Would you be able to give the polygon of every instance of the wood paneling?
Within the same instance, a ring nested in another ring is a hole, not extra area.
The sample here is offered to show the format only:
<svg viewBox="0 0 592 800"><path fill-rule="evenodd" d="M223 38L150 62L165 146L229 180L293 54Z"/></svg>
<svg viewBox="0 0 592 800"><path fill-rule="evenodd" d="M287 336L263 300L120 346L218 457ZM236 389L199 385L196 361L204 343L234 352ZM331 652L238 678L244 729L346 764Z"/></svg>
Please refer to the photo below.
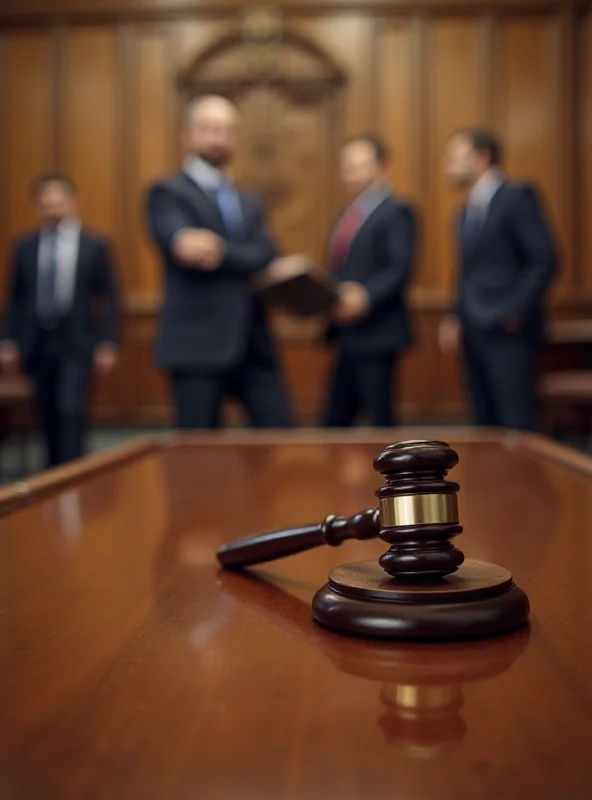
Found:
<svg viewBox="0 0 592 800"><path fill-rule="evenodd" d="M374 91L372 78L373 74L374 30L373 20L369 15L355 14L346 14L341 16L311 17L296 18L291 23L291 27L320 46L342 69L347 76L347 89L344 100L342 138L366 132L374 125L375 115Z"/></svg>
<svg viewBox="0 0 592 800"><path fill-rule="evenodd" d="M175 70L179 72L195 59L199 57L213 42L217 41L227 34L230 26L227 19L198 18L187 17L173 20L169 23L174 42L174 49L172 56Z"/></svg>
<svg viewBox="0 0 592 800"><path fill-rule="evenodd" d="M266 199L270 226L283 252L303 252L320 264L325 258L327 232L336 214L332 141L337 133L332 127L331 103L293 103L271 90L264 89L248 93L241 100L243 135L245 146L239 167L239 183L259 189L259 193ZM271 131L275 131L276 149L266 166L255 161L253 154Z"/></svg>
<svg viewBox="0 0 592 800"><path fill-rule="evenodd" d="M481 122L498 128L506 141L508 173L538 182L561 239L564 256L563 273L553 300L553 314L561 318L589 312L585 297L592 298L592 232L586 216L592 201L592 29L589 15L575 26L573 1L385 0L285 0L285 28L316 46L344 75L343 85L311 102L288 100L272 90L241 99L245 110L244 146L237 163L239 177L266 193L271 182L249 158L266 124L284 132L276 161L270 220L285 250L305 250L322 261L332 219L343 201L336 174L337 145L348 135L377 130L395 153L389 171L397 191L415 202L421 217L420 259L412 290L419 344L404 360L400 378L401 407L406 418L431 419L462 415L464 408L458 365L437 353L436 328L449 303L456 272L452 218L461 200L443 182L441 163L447 137L459 126ZM235 0L104 0L90 4L75 0L4 0L1 12L20 24L0 29L0 245L5 253L8 238L34 222L34 211L28 199L28 184L38 172L53 165L69 169L80 186L84 221L110 235L116 244L128 312L125 323L123 361L116 375L98 387L95 414L104 419L147 422L169 420L167 385L152 367L152 348L161 288L160 266L145 233L142 198L148 182L173 170L181 157L178 134L181 109L188 95L177 79L214 45L238 29ZM329 357L314 341L313 327L279 318L277 324L288 382L299 418L310 422L318 418ZM235 49L220 59L232 73L241 41L237 35ZM193 89L198 92L200 76L218 69L212 60L195 77ZM285 63L298 64L299 56L290 50Z"/></svg>
<svg viewBox="0 0 592 800"><path fill-rule="evenodd" d="M173 85L173 76L170 64L171 43L170 32L163 25L138 26L132 47L133 57L132 78L134 85L133 102L126 123L134 133L129 142L132 149L128 154L131 191L129 206L131 214L132 249L129 255L133 272L133 296L153 302L161 295L161 271L155 251L146 234L144 195L147 186L156 179L171 172L175 166L176 144L176 127Z"/></svg>
<svg viewBox="0 0 592 800"><path fill-rule="evenodd" d="M579 262L582 287L587 293L592 293L592 226L589 221L592 207L592 13L588 13L580 27L579 40L579 73L580 103L578 151L580 155L578 168L581 179L580 190L578 194L579 228L578 243L580 247L580 255Z"/></svg>
<svg viewBox="0 0 592 800"><path fill-rule="evenodd" d="M564 173L566 150L573 144L562 135L564 122L562 113L563 67L561 19L557 17L547 18L518 17L505 20L498 35L499 68L495 74L495 102L497 123L506 143L506 167L513 176L535 181L541 189L555 227L561 238L564 257L558 286L569 287L573 281L573 258L570 235L571 207L565 205L564 181L572 178Z"/></svg>
<svg viewBox="0 0 592 800"><path fill-rule="evenodd" d="M84 0L52 0L51 4L43 0L3 0L0 19L25 19L31 16L41 17L59 14L68 14L75 18L117 17L122 14L133 14L140 18L199 12L210 14L214 13L227 15L244 8L245 0L93 0L92 4ZM285 8L287 12L313 11L358 10L370 7L397 13L407 13L414 10L447 11L451 7L468 11L487 10L495 8L513 11L523 10L560 9L572 6L578 0L372 0L368 3L363 0L274 0L274 5Z"/></svg>
<svg viewBox="0 0 592 800"><path fill-rule="evenodd" d="M21 233L23 229L35 223L35 210L31 202L30 191L31 183L39 173L52 167L54 161L53 122L52 110L53 92L53 57L52 34L49 29L30 29L15 32L6 38L4 52L6 75L5 109L0 119L0 124L4 129L4 144L3 153L5 184L3 195L6 228L9 238Z"/></svg>
<svg viewBox="0 0 592 800"><path fill-rule="evenodd" d="M381 19L377 25L373 82L375 86L376 110L376 129L390 149L389 177L400 193L418 202L422 200L422 186L421 147L424 128L421 104L422 96L423 65L421 51L423 26L421 22L412 18L390 20Z"/></svg>
<svg viewBox="0 0 592 800"><path fill-rule="evenodd" d="M484 123L486 119L487 100L481 69L481 55L482 41L480 20L465 17L455 18L435 19L430 26L427 47L429 70L427 106L423 119L428 129L427 148L424 154L428 161L429 185L425 228L427 255L421 281L423 286L449 292L456 274L456 241L453 221L458 211L460 198L445 182L442 175L442 161L447 141L451 133L458 128Z"/></svg>
<svg viewBox="0 0 592 800"><path fill-rule="evenodd" d="M60 162L75 179L80 191L82 217L120 245L120 200L122 165L118 132L118 86L119 82L116 29L111 26L83 26L70 28L65 38L63 93L64 99L63 140L60 147Z"/></svg>

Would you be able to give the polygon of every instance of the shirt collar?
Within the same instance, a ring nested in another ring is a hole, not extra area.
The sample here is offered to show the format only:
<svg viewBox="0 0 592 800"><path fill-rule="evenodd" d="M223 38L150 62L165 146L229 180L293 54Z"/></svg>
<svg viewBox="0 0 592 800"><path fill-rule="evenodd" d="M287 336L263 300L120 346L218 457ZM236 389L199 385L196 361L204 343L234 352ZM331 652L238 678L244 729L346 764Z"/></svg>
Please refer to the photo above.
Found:
<svg viewBox="0 0 592 800"><path fill-rule="evenodd" d="M79 218L75 216L69 216L62 219L55 228L56 233L60 234L65 233L75 234L79 232L81 228L81 222ZM52 227L46 224L41 227L41 234L44 235L48 234L52 231Z"/></svg>
<svg viewBox="0 0 592 800"><path fill-rule="evenodd" d="M372 212L381 202L389 196L390 192L389 187L385 181L381 179L373 183L359 195L354 202L360 209L363 213L368 214Z"/></svg>
<svg viewBox="0 0 592 800"><path fill-rule="evenodd" d="M194 156L190 156L183 162L183 170L198 186L207 191L213 191L219 188L221 184L227 182L227 178L223 172L201 158Z"/></svg>
<svg viewBox="0 0 592 800"><path fill-rule="evenodd" d="M487 207L504 181L502 174L496 168L492 168L485 172L473 187L468 198L468 204L472 206Z"/></svg>

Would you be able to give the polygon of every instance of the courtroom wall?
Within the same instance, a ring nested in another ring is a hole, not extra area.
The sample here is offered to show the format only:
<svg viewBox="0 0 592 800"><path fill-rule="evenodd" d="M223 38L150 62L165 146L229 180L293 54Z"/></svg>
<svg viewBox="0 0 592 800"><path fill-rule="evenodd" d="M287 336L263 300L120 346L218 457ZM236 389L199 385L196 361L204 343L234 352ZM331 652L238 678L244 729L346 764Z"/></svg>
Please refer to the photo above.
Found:
<svg viewBox="0 0 592 800"><path fill-rule="evenodd" d="M573 2L443 2L284 2L280 36L267 56L253 45L252 32L231 0L213 3L185 0L103 0L93 3L71 0L4 0L0 16L0 252L6 253L11 238L35 221L27 190L36 173L54 166L72 173L80 188L84 221L110 234L117 247L120 280L126 303L123 358L116 374L98 386L94 415L102 420L148 422L168 419L169 405L164 383L151 364L156 312L161 298L160 268L143 226L142 195L148 182L174 169L179 160L178 129L182 104L195 92L214 87L233 95L245 111L245 137L237 165L237 180L254 185L265 196L274 229L283 246L322 260L329 226L341 204L336 179L336 148L344 136L376 129L396 154L389 170L396 189L416 204L421 216L422 248L411 295L419 343L405 360L401 384L402 413L408 419L457 418L465 413L458 366L438 353L435 341L437 325L450 300L455 270L452 218L460 201L440 177L445 138L458 126L481 124L496 127L507 142L507 169L511 176L532 179L540 186L562 247L563 267L551 301L554 317L588 314L592 298L592 228L586 216L592 202L592 29L591 16ZM316 327L278 316L275 320L288 379L301 421L312 421L318 412L328 359L315 343ZM261 59L278 55L287 77L284 86L263 85L255 78ZM2 260L2 286L6 281L6 261Z"/></svg>

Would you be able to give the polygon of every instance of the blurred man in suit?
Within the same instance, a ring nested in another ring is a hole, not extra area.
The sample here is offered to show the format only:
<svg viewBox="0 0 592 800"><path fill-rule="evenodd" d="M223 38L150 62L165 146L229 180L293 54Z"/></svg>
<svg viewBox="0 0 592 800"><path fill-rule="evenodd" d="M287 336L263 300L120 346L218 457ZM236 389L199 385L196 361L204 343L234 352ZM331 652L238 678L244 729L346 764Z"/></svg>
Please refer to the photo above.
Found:
<svg viewBox="0 0 592 800"><path fill-rule="evenodd" d="M233 395L243 403L253 424L258 427L285 427L291 424L287 399L281 380L263 305L250 292L250 282L254 274L263 269L275 258L275 248L266 226L261 202L254 195L237 191L225 171L237 142L238 110L225 98L210 96L193 101L187 111L183 143L189 154L179 173L152 186L148 196L148 222L151 233L162 254L165 272L165 295L156 350L157 364L169 374L176 410L177 426L181 428L217 428L224 395Z"/></svg>
<svg viewBox="0 0 592 800"><path fill-rule="evenodd" d="M536 400L536 355L543 336L543 300L557 268L556 247L535 190L528 185L508 181L500 171L501 147L495 136L486 131L466 130L454 134L450 139L445 159L445 175L453 185L468 192L468 198L459 221L460 263L457 297L453 312L442 321L439 332L440 347L445 354L453 355L462 349L465 370L476 421L479 425L502 426L522 430L534 430L537 425Z"/></svg>
<svg viewBox="0 0 592 800"><path fill-rule="evenodd" d="M387 427L395 424L393 408L394 378L399 354L413 342L404 292L412 272L416 246L416 218L412 208L394 196L386 181L387 154L384 144L375 136L359 136L347 142L341 151L341 177L349 204L338 221L331 238L329 253L330 267L340 283L340 298L333 312L327 339L335 345L333 372L324 422L329 427L352 426L359 412L366 412L373 426Z"/></svg>
<svg viewBox="0 0 592 800"><path fill-rule="evenodd" d="M70 177L59 173L48 173L38 178L33 187L41 224L39 229L21 238L16 244L10 269L12 273L5 318L4 337L0 344L0 363L4 372L13 373L22 367L32 378L36 391L39 417L46 441L48 466L56 466L83 455L92 371L104 376L111 372L117 360L117 334L119 307L110 249L103 238L83 227L77 215L76 189Z"/></svg>

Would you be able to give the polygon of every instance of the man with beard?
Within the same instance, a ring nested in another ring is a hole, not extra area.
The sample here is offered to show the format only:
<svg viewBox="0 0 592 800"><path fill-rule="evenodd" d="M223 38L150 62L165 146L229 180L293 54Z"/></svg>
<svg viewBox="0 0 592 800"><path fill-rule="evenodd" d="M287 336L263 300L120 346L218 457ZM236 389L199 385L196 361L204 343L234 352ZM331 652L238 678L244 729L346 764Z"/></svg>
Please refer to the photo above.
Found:
<svg viewBox="0 0 592 800"><path fill-rule="evenodd" d="M222 97L209 96L195 99L187 109L182 142L188 155L180 172L171 178L154 184L148 193L148 222L151 234L162 254L165 273L165 293L156 348L156 362L169 376L176 412L176 423L179 428L219 428L223 398L228 395L236 397L244 406L255 427L286 427L290 425L288 403L277 365L264 307L250 292L252 275L268 266L276 256L275 246L266 227L263 210L257 196L236 190L225 171L236 144L239 115L234 105Z"/></svg>

